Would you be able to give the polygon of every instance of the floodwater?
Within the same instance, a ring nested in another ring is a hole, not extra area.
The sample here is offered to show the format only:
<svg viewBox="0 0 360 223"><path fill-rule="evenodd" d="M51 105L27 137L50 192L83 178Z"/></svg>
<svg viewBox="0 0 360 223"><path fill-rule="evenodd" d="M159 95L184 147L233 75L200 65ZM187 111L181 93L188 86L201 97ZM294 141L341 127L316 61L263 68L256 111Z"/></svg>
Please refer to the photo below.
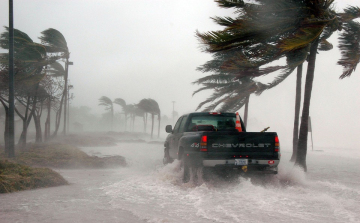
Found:
<svg viewBox="0 0 360 223"><path fill-rule="evenodd" d="M247 178L239 176L234 176L230 179L218 176L212 177L209 182L190 182L185 184L181 182L181 174L179 170L179 162L175 162L166 166L162 165L163 146L159 144L135 143L123 143L113 147L102 147L82 148L86 153L100 156L121 155L127 158L128 167L116 169L96 170L57 170L72 184L65 186L0 195L0 222L146 222L269 222L360 222L360 154L350 150L335 148L324 148L320 151L308 151L308 172L304 173L288 162L291 155L290 150L282 150L282 162L279 167L279 174L275 176Z"/></svg>

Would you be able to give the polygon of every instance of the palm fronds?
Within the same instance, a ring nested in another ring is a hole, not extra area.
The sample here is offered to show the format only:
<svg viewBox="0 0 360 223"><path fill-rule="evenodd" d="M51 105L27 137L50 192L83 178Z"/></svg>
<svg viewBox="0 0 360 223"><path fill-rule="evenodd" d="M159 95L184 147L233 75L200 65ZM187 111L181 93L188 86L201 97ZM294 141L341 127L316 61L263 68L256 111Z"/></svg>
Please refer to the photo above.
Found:
<svg viewBox="0 0 360 223"><path fill-rule="evenodd" d="M61 52L65 54L68 54L69 52L66 40L62 33L55 29L51 28L44 30L42 33L41 31L42 36L38 38L41 40L41 41L46 47L47 52Z"/></svg>
<svg viewBox="0 0 360 223"><path fill-rule="evenodd" d="M112 100L108 97L106 96L102 96L99 100L99 105L104 106L105 106L106 111L107 110L111 110L113 105L113 104Z"/></svg>
<svg viewBox="0 0 360 223"><path fill-rule="evenodd" d="M54 63L49 64L48 69L46 69L47 75L55 77L61 77L65 75L65 70L63 66L58 62L54 62Z"/></svg>
<svg viewBox="0 0 360 223"><path fill-rule="evenodd" d="M338 62L339 65L343 66L344 69L342 75L339 77L342 79L351 75L353 71L355 71L357 65L360 61L360 23L354 21L350 21L343 25L343 32L340 34L339 39L339 48L341 52L342 57L341 58Z"/></svg>

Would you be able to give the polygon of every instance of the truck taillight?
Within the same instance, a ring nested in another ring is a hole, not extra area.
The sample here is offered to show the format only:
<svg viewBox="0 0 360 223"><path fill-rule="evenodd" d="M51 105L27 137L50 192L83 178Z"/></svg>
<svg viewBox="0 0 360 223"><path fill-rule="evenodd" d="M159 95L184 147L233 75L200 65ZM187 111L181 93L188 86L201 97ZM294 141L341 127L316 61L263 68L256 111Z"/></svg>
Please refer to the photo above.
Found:
<svg viewBox="0 0 360 223"><path fill-rule="evenodd" d="M278 136L275 136L275 152L279 152L280 150L280 145Z"/></svg>
<svg viewBox="0 0 360 223"><path fill-rule="evenodd" d="M203 135L201 138L200 149L200 151L207 152L207 135Z"/></svg>

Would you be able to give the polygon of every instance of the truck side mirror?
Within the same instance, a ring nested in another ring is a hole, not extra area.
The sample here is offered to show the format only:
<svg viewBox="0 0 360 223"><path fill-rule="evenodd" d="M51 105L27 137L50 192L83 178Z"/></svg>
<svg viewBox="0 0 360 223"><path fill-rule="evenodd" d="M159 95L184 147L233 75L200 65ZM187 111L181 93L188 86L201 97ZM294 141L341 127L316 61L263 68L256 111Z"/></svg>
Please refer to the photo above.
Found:
<svg viewBox="0 0 360 223"><path fill-rule="evenodd" d="M165 129L167 133L172 133L173 129L172 131L172 126L171 125L167 125Z"/></svg>

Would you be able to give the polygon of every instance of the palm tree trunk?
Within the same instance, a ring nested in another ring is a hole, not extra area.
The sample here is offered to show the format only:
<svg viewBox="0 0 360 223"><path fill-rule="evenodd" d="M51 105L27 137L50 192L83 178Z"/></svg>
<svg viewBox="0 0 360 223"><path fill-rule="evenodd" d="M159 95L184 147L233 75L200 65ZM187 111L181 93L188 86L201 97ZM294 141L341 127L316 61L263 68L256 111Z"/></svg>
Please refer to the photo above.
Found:
<svg viewBox="0 0 360 223"><path fill-rule="evenodd" d="M296 160L297 147L299 134L299 117L301 101L301 88L302 70L303 64L302 64L297 67L297 71L296 90L295 111L294 123L293 134L293 152L290 161L293 162Z"/></svg>
<svg viewBox="0 0 360 223"><path fill-rule="evenodd" d="M34 111L35 113L35 108L34 106L31 110L29 115L26 115L24 119L23 120L23 130L19 139L18 144L20 149L24 149L26 148L27 140L27 133L28 127L31 121Z"/></svg>
<svg viewBox="0 0 360 223"><path fill-rule="evenodd" d="M35 114L35 111L33 114L34 124L35 122L36 136L36 141L34 142L39 143L43 142L42 141L42 131L41 127L40 118L42 116Z"/></svg>
<svg viewBox="0 0 360 223"><path fill-rule="evenodd" d="M65 82L64 87L64 91L63 93L65 98L64 103L64 119L63 134L66 135L66 129L67 113L67 106L68 96L67 98L68 94L68 73L69 59L67 56L65 66L65 77L64 75Z"/></svg>
<svg viewBox="0 0 360 223"><path fill-rule="evenodd" d="M144 133L146 133L147 127L147 123L148 117L147 119L148 114L146 112L145 114L145 124Z"/></svg>
<svg viewBox="0 0 360 223"><path fill-rule="evenodd" d="M151 140L153 138L153 134L154 122L154 114L151 114L152 121L151 134Z"/></svg>
<svg viewBox="0 0 360 223"><path fill-rule="evenodd" d="M246 100L245 104L244 115L244 121L245 129L247 125L248 113L248 108L250 95L248 95L245 100Z"/></svg>
<svg viewBox="0 0 360 223"><path fill-rule="evenodd" d="M311 46L308 65L307 74L305 83L305 87L303 107L299 136L296 159L295 164L301 167L305 172L307 171L306 160L307 149L308 127L308 122L310 106L311 95L314 76L316 56L317 52L317 48L319 43L319 39L316 39Z"/></svg>
<svg viewBox="0 0 360 223"><path fill-rule="evenodd" d="M20 137L18 143L19 148L24 149L25 149L26 145L26 142L28 125L30 122L32 118L33 112L35 110L36 98L34 97L32 105L33 104L30 114L28 113L30 108L30 101L31 97L29 96L28 95L26 105L25 112L24 116L20 116L22 115L16 110L15 110L23 121L23 129Z"/></svg>
<svg viewBox="0 0 360 223"><path fill-rule="evenodd" d="M9 120L10 118L9 113L9 109L8 107L3 100L0 99L0 101L2 104L5 110L5 128L4 133L5 149L5 153L6 157L8 157L9 149Z"/></svg>
<svg viewBox="0 0 360 223"><path fill-rule="evenodd" d="M5 125L4 137L5 143L5 153L6 157L9 157L9 150L10 152L9 143L9 124L10 118L8 110L8 108L6 108L6 112Z"/></svg>
<svg viewBox="0 0 360 223"><path fill-rule="evenodd" d="M44 137L45 141L48 141L50 134L50 123L51 117L50 119L51 113L51 95L48 99L47 112L48 110L48 112L45 124Z"/></svg>
<svg viewBox="0 0 360 223"><path fill-rule="evenodd" d="M53 137L55 137L56 136L60 126L61 115L62 113L62 108L64 97L65 95L63 94L61 98L59 111L57 112L55 122L55 130L52 136Z"/></svg>
<svg viewBox="0 0 360 223"><path fill-rule="evenodd" d="M146 125L145 114L144 112L143 118L144 128L144 133L146 130Z"/></svg>

